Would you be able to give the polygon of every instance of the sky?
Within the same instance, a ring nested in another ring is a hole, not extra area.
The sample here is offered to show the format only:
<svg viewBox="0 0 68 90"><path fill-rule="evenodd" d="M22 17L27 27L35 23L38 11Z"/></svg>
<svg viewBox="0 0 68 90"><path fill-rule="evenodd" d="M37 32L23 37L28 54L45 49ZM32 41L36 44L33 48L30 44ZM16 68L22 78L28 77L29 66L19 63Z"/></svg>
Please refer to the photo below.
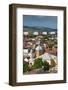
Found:
<svg viewBox="0 0 68 90"><path fill-rule="evenodd" d="M57 29L57 16L41 16L37 15L39 16L35 15L37 16L33 15L24 15L23 18L24 26L35 26L46 27L54 29Z"/></svg>

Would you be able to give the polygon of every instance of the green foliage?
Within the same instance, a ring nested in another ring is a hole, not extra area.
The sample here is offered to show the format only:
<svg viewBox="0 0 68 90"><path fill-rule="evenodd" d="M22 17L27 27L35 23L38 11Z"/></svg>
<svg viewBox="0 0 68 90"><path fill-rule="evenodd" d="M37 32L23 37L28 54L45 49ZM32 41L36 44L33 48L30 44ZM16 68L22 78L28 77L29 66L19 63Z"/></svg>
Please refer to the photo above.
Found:
<svg viewBox="0 0 68 90"><path fill-rule="evenodd" d="M48 41L49 38L46 34L45 36L44 34L43 39L47 39Z"/></svg>
<svg viewBox="0 0 68 90"><path fill-rule="evenodd" d="M23 72L27 72L29 69L28 63L24 63L23 66Z"/></svg>
<svg viewBox="0 0 68 90"><path fill-rule="evenodd" d="M43 62L42 63L42 58L37 58L34 62L33 68L35 69L42 68Z"/></svg>
<svg viewBox="0 0 68 90"><path fill-rule="evenodd" d="M50 68L50 66L48 62L46 60L43 64L44 67L44 71L48 71Z"/></svg>
<svg viewBox="0 0 68 90"><path fill-rule="evenodd" d="M31 33L29 34L29 38L32 38L37 37Z"/></svg>

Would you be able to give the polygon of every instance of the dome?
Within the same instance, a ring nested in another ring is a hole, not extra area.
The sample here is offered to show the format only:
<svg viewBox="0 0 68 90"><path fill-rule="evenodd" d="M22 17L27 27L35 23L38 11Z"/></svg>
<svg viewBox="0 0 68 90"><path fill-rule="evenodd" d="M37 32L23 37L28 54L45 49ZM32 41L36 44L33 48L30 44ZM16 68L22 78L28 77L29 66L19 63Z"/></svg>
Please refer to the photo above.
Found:
<svg viewBox="0 0 68 90"><path fill-rule="evenodd" d="M37 52L38 51L42 50L42 48L39 44L36 48Z"/></svg>

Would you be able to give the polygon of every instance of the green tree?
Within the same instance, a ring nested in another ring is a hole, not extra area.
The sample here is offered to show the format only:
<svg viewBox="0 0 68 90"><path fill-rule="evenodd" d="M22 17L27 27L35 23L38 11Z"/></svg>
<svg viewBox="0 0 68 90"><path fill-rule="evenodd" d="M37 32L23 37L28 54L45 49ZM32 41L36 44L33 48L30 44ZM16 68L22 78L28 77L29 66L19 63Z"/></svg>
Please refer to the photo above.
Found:
<svg viewBox="0 0 68 90"><path fill-rule="evenodd" d="M43 62L42 63L42 58L37 58L34 62L33 68L35 69L42 68Z"/></svg>
<svg viewBox="0 0 68 90"><path fill-rule="evenodd" d="M28 63L24 63L23 66L23 72L27 72L29 69Z"/></svg>
<svg viewBox="0 0 68 90"><path fill-rule="evenodd" d="M48 62L46 60L43 64L44 67L44 71L48 71L50 68L50 66Z"/></svg>

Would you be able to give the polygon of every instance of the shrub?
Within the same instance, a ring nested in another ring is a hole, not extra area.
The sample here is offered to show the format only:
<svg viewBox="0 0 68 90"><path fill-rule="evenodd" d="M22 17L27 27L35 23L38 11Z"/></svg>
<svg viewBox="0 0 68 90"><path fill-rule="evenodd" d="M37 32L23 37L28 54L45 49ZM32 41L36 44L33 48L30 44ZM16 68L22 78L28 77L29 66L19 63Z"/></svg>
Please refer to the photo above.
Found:
<svg viewBox="0 0 68 90"><path fill-rule="evenodd" d="M43 35L43 39L45 39L49 40L49 38L46 34L44 37Z"/></svg>
<svg viewBox="0 0 68 90"><path fill-rule="evenodd" d="M23 72L27 72L29 69L28 63L24 63L23 66Z"/></svg>
<svg viewBox="0 0 68 90"><path fill-rule="evenodd" d="M42 68L43 62L42 63L42 58L39 58L35 59L33 67L35 69Z"/></svg>
<svg viewBox="0 0 68 90"><path fill-rule="evenodd" d="M46 60L43 64L44 67L44 71L48 71L50 68L50 66L48 62Z"/></svg>
<svg viewBox="0 0 68 90"><path fill-rule="evenodd" d="M29 34L29 38L35 38L36 36L31 33Z"/></svg>

